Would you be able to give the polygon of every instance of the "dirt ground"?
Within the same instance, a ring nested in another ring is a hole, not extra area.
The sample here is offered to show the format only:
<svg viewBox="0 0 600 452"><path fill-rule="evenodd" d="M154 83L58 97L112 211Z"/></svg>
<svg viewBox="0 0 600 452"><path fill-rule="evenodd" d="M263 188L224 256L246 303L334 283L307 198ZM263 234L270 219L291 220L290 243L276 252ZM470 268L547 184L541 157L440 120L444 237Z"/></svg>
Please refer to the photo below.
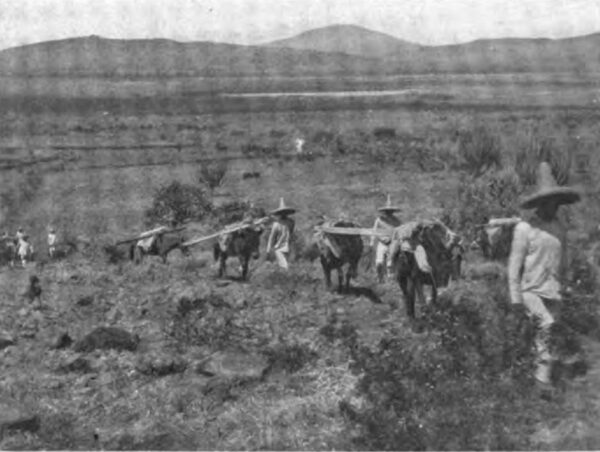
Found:
<svg viewBox="0 0 600 452"><path fill-rule="evenodd" d="M251 264L250 282L239 281L236 261L230 261L227 278L216 279L209 244L198 246L187 259L174 251L166 265L151 257L138 266L128 262L108 264L101 246L142 231L145 213L157 189L175 180L194 184L204 159L227 158L228 166L224 183L211 194L215 203L246 199L270 211L282 197L297 209L298 234L307 239L319 215L347 216L367 228L388 193L401 208L402 220L440 216L453 198L463 173L448 166L448 156L457 150L456 132L481 120L500 132L505 148L527 141L526 128L594 142L598 124L593 116L577 112L574 127L567 126L568 112L386 109L360 110L207 114L113 113L5 115L1 144L15 148L3 155L1 225L12 232L19 224L30 230L36 248L43 257L46 225L56 225L59 236L90 244L65 260L0 271L0 330L15 343L0 350L0 400L15 400L20 410L40 416L39 430L3 432L0 449L291 449L314 450L354 448L338 403L355 398L358 376L350 372L351 362L341 340L323 333L331 326L349 325L356 329L360 343L373 348L391 326L409 327L397 284L377 285L374 270L363 261L351 294L342 295L326 292L318 262L294 261L290 273L283 273L262 257ZM536 427L532 440L538 449L597 449L600 438L594 427L600 417L597 388L600 383L600 343L583 337L590 368L585 377L568 382L560 414L550 413ZM117 327L140 338L134 350L78 349L76 343L98 327ZM597 182L579 175L589 197L571 210L576 232L585 235L598 224ZM219 370L205 371L217 353L251 357L238 373L221 363ZM40 277L42 309L35 309L24 295L31 274ZM290 157L295 136L307 137L308 158ZM373 139L375 129L395 129L393 146ZM464 273L481 264L480 255L469 252ZM208 223L199 222L189 235L211 232ZM75 344L56 348L65 333ZM189 143L177 150L173 143Z"/></svg>

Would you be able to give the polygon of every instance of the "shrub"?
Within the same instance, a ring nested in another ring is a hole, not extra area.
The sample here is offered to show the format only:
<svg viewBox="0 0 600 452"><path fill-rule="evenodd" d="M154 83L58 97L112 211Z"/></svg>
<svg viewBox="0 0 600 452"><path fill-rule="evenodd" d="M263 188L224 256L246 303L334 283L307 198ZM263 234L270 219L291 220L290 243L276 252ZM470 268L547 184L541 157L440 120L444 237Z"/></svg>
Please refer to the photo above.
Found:
<svg viewBox="0 0 600 452"><path fill-rule="evenodd" d="M425 334L417 336L404 327L388 331L375 351L362 349L353 356L362 375L357 388L365 404L359 411L345 405L344 410L353 425L358 425L360 434L357 440L361 448L385 450L410 450L443 449L458 450L523 449L528 447L529 427L539 416L544 404L531 391L534 358L533 349L534 327L523 313L510 309L505 281L463 281L440 296L438 305L425 308Z"/></svg>
<svg viewBox="0 0 600 452"><path fill-rule="evenodd" d="M223 184L228 168L227 160L217 160L201 166L198 172L198 178L199 182L207 187L212 191Z"/></svg>
<svg viewBox="0 0 600 452"><path fill-rule="evenodd" d="M500 168L502 165L502 152L501 143L499 137L490 131L486 126L478 125L471 131L466 131L460 134L459 139L459 166L474 176L478 176L493 168Z"/></svg>
<svg viewBox="0 0 600 452"><path fill-rule="evenodd" d="M167 222L171 215L178 225L187 220L202 220L212 209L212 205L203 188L196 186L178 182L174 182L166 186L161 187L155 194L152 205L145 213L146 221L148 225Z"/></svg>

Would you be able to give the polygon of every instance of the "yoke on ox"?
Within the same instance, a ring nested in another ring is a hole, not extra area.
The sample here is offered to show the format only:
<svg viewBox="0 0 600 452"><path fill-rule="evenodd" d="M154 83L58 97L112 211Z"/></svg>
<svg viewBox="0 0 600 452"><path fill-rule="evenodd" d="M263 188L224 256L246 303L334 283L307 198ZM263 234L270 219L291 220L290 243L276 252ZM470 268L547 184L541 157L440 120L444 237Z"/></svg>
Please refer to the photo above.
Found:
<svg viewBox="0 0 600 452"><path fill-rule="evenodd" d="M319 250L320 260L323 270L327 289L331 290L331 274L332 270L336 270L338 274L338 293L349 292L351 278L356 278L358 273L358 265L363 253L363 242L360 234L350 235L345 235L327 232L328 228L354 228L359 229L359 226L351 222L345 221L338 221L336 222L328 222L317 228L315 235L315 241ZM345 283L344 280L344 266L347 266L345 274Z"/></svg>
<svg viewBox="0 0 600 452"><path fill-rule="evenodd" d="M435 304L437 297L437 289L447 286L451 277L455 280L459 278L462 260L462 247L458 236L442 223L438 221L408 223L399 227L394 230L388 258L388 271L394 273L404 296L407 317L415 319L415 298L418 297L421 304L426 303L423 288L425 284L431 286L432 291L431 302Z"/></svg>

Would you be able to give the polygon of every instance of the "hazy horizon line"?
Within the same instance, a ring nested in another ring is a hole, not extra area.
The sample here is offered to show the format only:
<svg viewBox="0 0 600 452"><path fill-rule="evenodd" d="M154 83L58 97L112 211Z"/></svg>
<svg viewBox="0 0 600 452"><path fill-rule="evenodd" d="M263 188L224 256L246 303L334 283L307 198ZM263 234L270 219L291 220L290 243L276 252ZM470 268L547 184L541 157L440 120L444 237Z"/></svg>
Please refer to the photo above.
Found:
<svg viewBox="0 0 600 452"><path fill-rule="evenodd" d="M47 43L94 37L107 40L130 41L141 41L162 40L174 42L182 44L207 43L230 45L249 47L260 47L268 45L274 42L295 38L305 33L318 30L342 26L350 26L391 37L400 41L424 47L443 47L467 44L482 41L519 40L543 40L556 41L591 36L600 33L600 29L594 32L583 34L578 34L560 37L537 36L533 37L529 36L521 36L511 35L499 37L483 37L469 40L438 44L424 44L396 36L388 32L385 32L353 23L337 23L329 25L307 29L294 34L258 42L248 43L220 40L185 40L180 38L160 36L148 37L129 37L127 38L107 36L93 33L88 35L75 35L53 39L47 39L39 41L34 41L0 48L0 52L13 49Z"/></svg>

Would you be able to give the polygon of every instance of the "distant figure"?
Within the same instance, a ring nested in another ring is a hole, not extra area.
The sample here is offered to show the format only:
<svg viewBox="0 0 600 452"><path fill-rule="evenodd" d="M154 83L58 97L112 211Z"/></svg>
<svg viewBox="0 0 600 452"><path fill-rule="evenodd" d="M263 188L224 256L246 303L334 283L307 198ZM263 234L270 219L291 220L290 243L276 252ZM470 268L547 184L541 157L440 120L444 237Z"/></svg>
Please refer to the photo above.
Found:
<svg viewBox="0 0 600 452"><path fill-rule="evenodd" d="M266 251L267 255L274 254L278 264L282 269L286 270L289 268L287 260L290 250L290 243L295 227L295 221L288 216L294 214L296 210L285 205L283 198L281 198L279 207L271 213L275 218L268 241Z"/></svg>
<svg viewBox="0 0 600 452"><path fill-rule="evenodd" d="M48 254L51 259L55 258L56 253L56 249L57 237L55 231L55 229L51 227L49 230L47 241L48 245Z"/></svg>
<svg viewBox="0 0 600 452"><path fill-rule="evenodd" d="M33 246L30 244L28 234L23 234L19 240L18 244L17 253L21 261L22 267L26 267L27 262L33 254Z"/></svg>
<svg viewBox="0 0 600 452"><path fill-rule="evenodd" d="M558 186L552 174L550 165L543 161L539 166L537 178L537 191L522 200L520 207L524 209L534 209L534 213L529 221L521 221L515 226L508 265L508 279L511 304L524 306L528 315L539 320L540 329L535 341L537 355L535 377L542 387L549 387L553 357L550 350L548 342L551 327L555 320L548 306L561 301L562 280L567 269L566 250L566 242L567 232L566 227L557 216L560 205L575 203L581 199L579 192L570 187Z"/></svg>
<svg viewBox="0 0 600 452"><path fill-rule="evenodd" d="M295 149L297 154L302 154L303 152L303 147L305 143L305 140L301 138L296 138L295 141Z"/></svg>
<svg viewBox="0 0 600 452"><path fill-rule="evenodd" d="M23 237L25 235L23 230L24 229L20 228L17 230L16 237L17 241L20 241Z"/></svg>
<svg viewBox="0 0 600 452"><path fill-rule="evenodd" d="M392 206L390 196L388 195L386 205L377 210L381 213L376 219L373 228L375 230L386 231L390 232L390 237L381 237L371 236L370 245L372 249L376 244L375 253L375 263L377 275L379 283L383 283L385 278L385 265L391 241L391 234L394 228L400 226L401 222L393 213L400 211L400 207Z"/></svg>

